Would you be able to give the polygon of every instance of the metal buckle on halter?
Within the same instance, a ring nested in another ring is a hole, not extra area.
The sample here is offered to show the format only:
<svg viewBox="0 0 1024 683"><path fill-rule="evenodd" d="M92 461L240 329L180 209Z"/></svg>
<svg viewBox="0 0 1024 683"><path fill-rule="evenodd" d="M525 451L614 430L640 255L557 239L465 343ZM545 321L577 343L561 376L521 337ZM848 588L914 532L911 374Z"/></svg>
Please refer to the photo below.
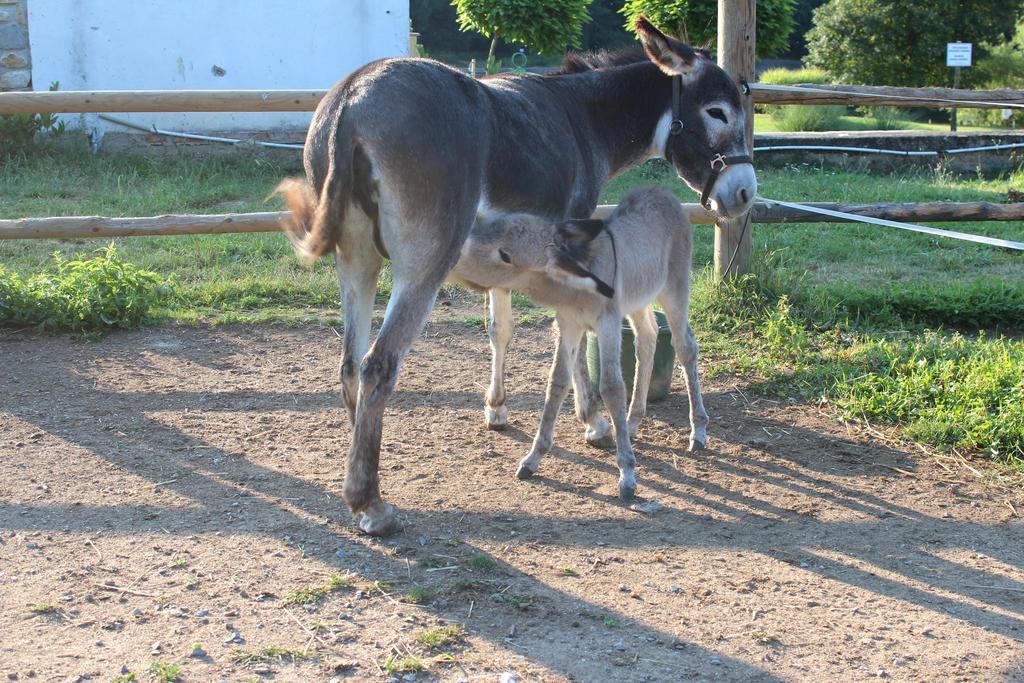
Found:
<svg viewBox="0 0 1024 683"><path fill-rule="evenodd" d="M722 154L718 154L710 160L710 164L713 171L720 173L728 166L726 160ZM716 164L720 164L717 167Z"/></svg>
<svg viewBox="0 0 1024 683"><path fill-rule="evenodd" d="M684 126L681 120L677 118L673 120L670 124L670 135L676 135L682 132Z"/></svg>

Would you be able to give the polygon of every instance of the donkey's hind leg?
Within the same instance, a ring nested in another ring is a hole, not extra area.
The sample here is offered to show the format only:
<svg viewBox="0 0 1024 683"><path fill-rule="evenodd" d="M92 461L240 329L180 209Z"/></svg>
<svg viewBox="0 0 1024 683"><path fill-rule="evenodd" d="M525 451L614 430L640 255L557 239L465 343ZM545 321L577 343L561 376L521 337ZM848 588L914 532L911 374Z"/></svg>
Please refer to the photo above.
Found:
<svg viewBox="0 0 1024 683"><path fill-rule="evenodd" d="M490 313L488 323L488 333L492 356L492 369L490 383L485 399L485 423L489 430L503 430L507 425L507 417L506 394L504 382L504 376L506 353L514 331L514 323L511 305L511 291L503 289L491 289L488 293Z"/></svg>
<svg viewBox="0 0 1024 683"><path fill-rule="evenodd" d="M586 426L585 437L588 444L595 447L602 447L607 444L611 430L611 425L601 412L601 404L598 400L592 387L587 362L587 335L581 335L573 366L573 388L576 417Z"/></svg>
<svg viewBox="0 0 1024 683"><path fill-rule="evenodd" d="M376 292L376 284L382 261L379 255L371 249L360 249L354 244L349 250L336 252L336 262L341 291L344 322L343 353L339 371L342 389L342 397L349 417L350 427L354 426L359 384L359 364L367 351L372 317L372 310Z"/></svg>
<svg viewBox="0 0 1024 683"><path fill-rule="evenodd" d="M687 278L687 282L668 287L659 299L669 320L672 334L672 339L676 354L682 365L688 393L690 410L689 415L691 430L689 450L693 451L705 449L707 442L706 430L709 420L703 404L698 369L699 348L688 320L689 295L688 272L679 276Z"/></svg>
<svg viewBox="0 0 1024 683"><path fill-rule="evenodd" d="M634 382L628 416L628 424L630 439L634 439L640 424L646 413L646 405L653 367L657 341L658 330L653 308L649 306L628 316L632 328L634 332L636 360Z"/></svg>
<svg viewBox="0 0 1024 683"><path fill-rule="evenodd" d="M542 458L552 447L557 415L569 389L571 370L583 330L574 323L558 318L558 335L553 363L551 368L541 420L531 450L520 462L516 474L519 479L527 479L537 472Z"/></svg>

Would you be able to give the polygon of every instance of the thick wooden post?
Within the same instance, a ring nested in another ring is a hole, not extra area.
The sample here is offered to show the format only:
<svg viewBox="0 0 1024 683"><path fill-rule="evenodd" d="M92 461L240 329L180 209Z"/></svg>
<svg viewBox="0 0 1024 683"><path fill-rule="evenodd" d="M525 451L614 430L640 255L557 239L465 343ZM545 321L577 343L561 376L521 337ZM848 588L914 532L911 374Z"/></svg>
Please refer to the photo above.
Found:
<svg viewBox="0 0 1024 683"><path fill-rule="evenodd" d="M756 0L718 0L718 31L717 48L719 65L738 82L742 79L753 84L755 73L755 32ZM744 224L749 219L745 216L737 219L722 220L717 223L715 238L715 270L720 277L733 276L748 272L751 252L751 224L744 231ZM753 151L753 96L743 96L746 115L746 136L748 148ZM725 272L732 260L733 265L729 272Z"/></svg>

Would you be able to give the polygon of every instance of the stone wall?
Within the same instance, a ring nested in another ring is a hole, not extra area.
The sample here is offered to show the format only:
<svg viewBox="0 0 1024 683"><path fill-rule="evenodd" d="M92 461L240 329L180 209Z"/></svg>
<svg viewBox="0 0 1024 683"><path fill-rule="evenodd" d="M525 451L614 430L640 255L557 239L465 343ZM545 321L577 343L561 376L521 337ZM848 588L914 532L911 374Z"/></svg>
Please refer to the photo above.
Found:
<svg viewBox="0 0 1024 683"><path fill-rule="evenodd" d="M27 16L27 0L0 0L0 91L28 89L31 85L31 65Z"/></svg>

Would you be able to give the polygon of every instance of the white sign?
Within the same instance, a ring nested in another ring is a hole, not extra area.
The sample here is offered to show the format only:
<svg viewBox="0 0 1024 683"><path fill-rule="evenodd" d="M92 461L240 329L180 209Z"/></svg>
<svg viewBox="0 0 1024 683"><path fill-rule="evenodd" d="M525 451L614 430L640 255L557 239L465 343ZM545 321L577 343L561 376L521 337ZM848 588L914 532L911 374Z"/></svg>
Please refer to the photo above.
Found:
<svg viewBox="0 0 1024 683"><path fill-rule="evenodd" d="M958 43L947 43L946 67L968 67L972 66L972 43Z"/></svg>

